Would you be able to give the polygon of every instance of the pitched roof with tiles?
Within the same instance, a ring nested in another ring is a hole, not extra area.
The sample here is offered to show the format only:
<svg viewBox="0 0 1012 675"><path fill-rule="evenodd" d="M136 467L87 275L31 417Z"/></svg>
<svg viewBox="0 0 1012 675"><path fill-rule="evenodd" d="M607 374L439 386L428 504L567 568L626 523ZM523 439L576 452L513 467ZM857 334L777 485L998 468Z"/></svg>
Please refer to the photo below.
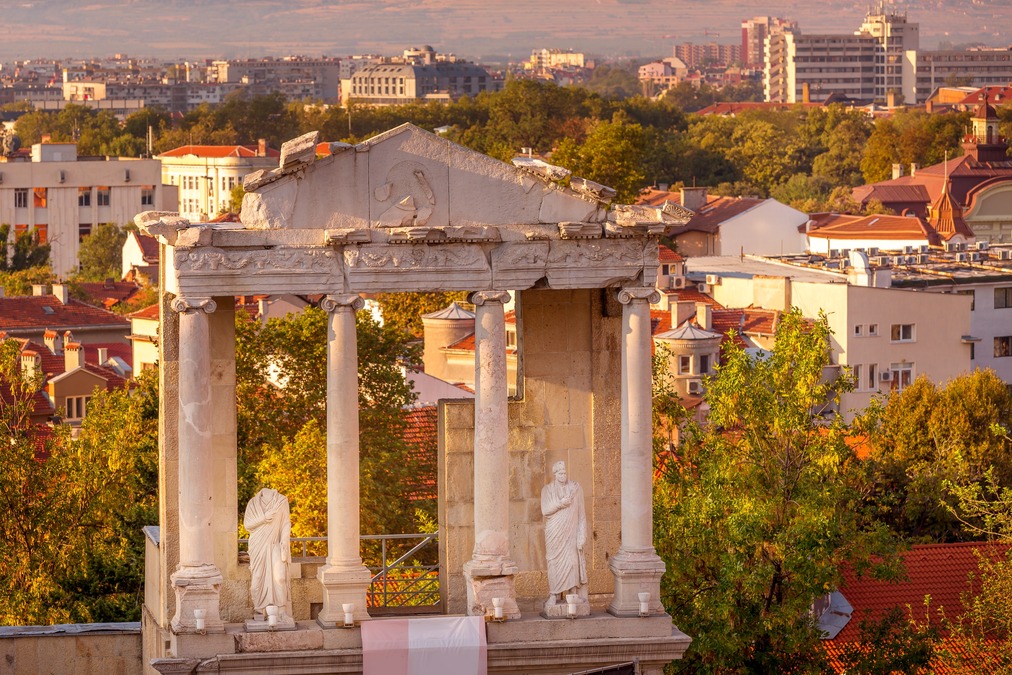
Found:
<svg viewBox="0 0 1012 675"><path fill-rule="evenodd" d="M133 229L129 234L136 242L141 251L144 261L150 264L157 264L159 261L159 244L157 238L153 236L143 234Z"/></svg>
<svg viewBox="0 0 1012 675"><path fill-rule="evenodd" d="M156 303L127 315L127 318L149 319L158 320L160 319L160 306Z"/></svg>
<svg viewBox="0 0 1012 675"><path fill-rule="evenodd" d="M698 231L712 234L718 232L721 224L754 208L766 200L757 198L743 197L720 197L709 202L702 208L685 224L672 227L668 231L669 236L675 236L683 232Z"/></svg>
<svg viewBox="0 0 1012 675"><path fill-rule="evenodd" d="M684 258L677 252L665 245L661 244L658 248L658 254L659 262L662 263L684 262Z"/></svg>
<svg viewBox="0 0 1012 675"><path fill-rule="evenodd" d="M141 289L140 285L133 282L108 280L104 282L84 282L77 284L82 292L87 295L89 299L99 301L94 304L100 304L107 308L119 303L127 301Z"/></svg>
<svg viewBox="0 0 1012 675"><path fill-rule="evenodd" d="M933 203L929 222L935 231L946 241L957 235L972 239L976 236L964 219L962 209L956 204L947 188L937 201Z"/></svg>
<svg viewBox="0 0 1012 675"><path fill-rule="evenodd" d="M65 306L54 294L41 296L22 296L0 297L0 330L12 331L25 330L62 329L89 326L128 327L127 319L108 311L71 298Z"/></svg>
<svg viewBox="0 0 1012 675"><path fill-rule="evenodd" d="M854 609L853 617L833 640L837 642L857 641L859 634L859 625L863 619L878 620L894 607L923 607L925 596L930 595L932 613L944 608L946 617L954 619L964 612L963 596L973 590L968 579L971 574L978 572L978 554L1003 559L1012 545L983 542L916 545L902 555L906 570L906 580L895 582L879 581L865 577L859 578L849 566L841 570L843 579L839 589Z"/></svg>
<svg viewBox="0 0 1012 675"><path fill-rule="evenodd" d="M443 350L464 351L475 351L476 347L475 337L475 333L472 332L459 340L447 346L442 348ZM516 321L514 311L510 311L505 313L505 323L508 325L515 325ZM516 346L506 345L506 354L516 354Z"/></svg>
<svg viewBox="0 0 1012 675"><path fill-rule="evenodd" d="M157 155L156 158L167 158L193 156L204 158L254 158L258 157L256 145L184 145ZM280 151L267 147L267 157L280 157Z"/></svg>
<svg viewBox="0 0 1012 675"><path fill-rule="evenodd" d="M436 499L437 493L436 465L437 443L437 406L421 406L407 409L405 413L405 428L402 436L410 447L409 461L415 465L414 477L410 484L406 486L410 500Z"/></svg>
<svg viewBox="0 0 1012 675"><path fill-rule="evenodd" d="M807 237L837 240L926 240L932 244L938 244L938 235L924 220L916 216L870 215L860 216L830 213L820 213L811 215L812 226Z"/></svg>
<svg viewBox="0 0 1012 675"><path fill-rule="evenodd" d="M988 86L978 89L961 100L956 104L969 109L974 109L982 103L986 101L1001 104L1008 101L1012 95L1012 83L1006 85Z"/></svg>

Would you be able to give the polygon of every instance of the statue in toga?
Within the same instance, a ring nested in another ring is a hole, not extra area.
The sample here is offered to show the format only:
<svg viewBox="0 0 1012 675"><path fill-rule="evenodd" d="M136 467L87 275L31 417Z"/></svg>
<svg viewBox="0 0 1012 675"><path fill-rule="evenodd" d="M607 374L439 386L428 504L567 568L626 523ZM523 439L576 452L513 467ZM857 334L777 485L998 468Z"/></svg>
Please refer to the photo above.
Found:
<svg viewBox="0 0 1012 675"><path fill-rule="evenodd" d="M251 581L251 593L256 620L263 622L267 606L278 607L279 619L283 620L292 618L292 605L290 587L290 542L291 530L289 504L287 497L272 489L266 488L258 492L247 505L244 517L244 525L250 533L249 546Z"/></svg>
<svg viewBox="0 0 1012 675"><path fill-rule="evenodd" d="M567 616L567 596L575 595L579 598L577 614L581 616L589 614L589 605L587 601L587 574L584 550L587 528L583 490L577 482L568 480L565 462L559 461L552 466L554 481L544 486L541 497L541 507L545 520L545 542L549 588L549 597L545 604L545 616Z"/></svg>

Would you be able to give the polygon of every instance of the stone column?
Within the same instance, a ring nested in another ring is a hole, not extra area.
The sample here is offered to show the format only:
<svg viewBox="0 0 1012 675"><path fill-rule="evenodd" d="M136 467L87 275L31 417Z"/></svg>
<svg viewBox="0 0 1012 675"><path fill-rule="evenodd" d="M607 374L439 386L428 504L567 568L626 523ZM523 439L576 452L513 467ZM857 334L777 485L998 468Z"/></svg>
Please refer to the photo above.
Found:
<svg viewBox="0 0 1012 675"><path fill-rule="evenodd" d="M508 391L506 357L504 303L511 299L506 291L480 291L471 294L470 300L476 307L475 332L476 353L474 447L474 547L472 557L463 567L467 591L468 615L488 615L493 613L492 597L504 597L504 615L510 618L519 618L514 579L518 569L510 557L509 523Z"/></svg>
<svg viewBox="0 0 1012 675"><path fill-rule="evenodd" d="M615 577L615 594L608 611L617 616L639 616L638 592L649 592L651 613L664 613L660 598L660 580L666 566L656 553L652 541L652 362L650 303L659 301L659 293L652 287L633 287L620 290L617 298L623 304L621 374L621 543L618 553L610 557L609 566Z"/></svg>
<svg viewBox="0 0 1012 675"><path fill-rule="evenodd" d="M365 305L359 295L327 295L320 304L328 312L327 451L328 553L326 564L317 572L323 588L323 606L317 620L323 627L334 627L336 622L344 623L343 603L354 603L356 621L369 619L366 596L371 580L371 573L363 564L360 553L360 503L358 369L355 312Z"/></svg>
<svg viewBox="0 0 1012 675"><path fill-rule="evenodd" d="M224 625L220 617L219 603L222 575L214 563L213 519L216 505L214 501L212 443L209 314L217 308L212 298L191 298L177 297L171 301L171 309L179 313L178 367L178 493L179 565L171 577L176 599L176 609L171 625L174 633L191 633L196 631L194 609L204 609L206 632L224 632Z"/></svg>

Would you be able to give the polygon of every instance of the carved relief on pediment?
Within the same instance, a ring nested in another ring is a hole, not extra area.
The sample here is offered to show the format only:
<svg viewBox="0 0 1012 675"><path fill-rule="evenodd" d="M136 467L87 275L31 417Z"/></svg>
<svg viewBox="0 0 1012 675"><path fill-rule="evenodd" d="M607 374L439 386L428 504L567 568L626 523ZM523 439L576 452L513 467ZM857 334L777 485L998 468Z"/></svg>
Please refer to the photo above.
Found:
<svg viewBox="0 0 1012 675"><path fill-rule="evenodd" d="M374 227L421 227L428 223L436 204L436 195L426 173L426 167L420 162L406 160L395 163L387 173L385 182L373 190L373 197L377 203L373 205Z"/></svg>

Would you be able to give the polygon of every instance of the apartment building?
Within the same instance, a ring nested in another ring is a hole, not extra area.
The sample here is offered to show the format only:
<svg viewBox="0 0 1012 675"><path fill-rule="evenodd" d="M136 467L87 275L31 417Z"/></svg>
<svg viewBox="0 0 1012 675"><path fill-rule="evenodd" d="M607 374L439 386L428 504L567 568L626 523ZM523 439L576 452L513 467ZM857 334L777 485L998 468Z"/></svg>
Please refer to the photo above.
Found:
<svg viewBox="0 0 1012 675"><path fill-rule="evenodd" d="M359 68L349 79L342 81L341 94L343 105L351 98L357 103L373 105L387 105L400 104L420 100L455 100L463 96L474 96L484 91L497 91L503 87L503 80L490 74L483 68L473 63L458 60L452 55L437 54L430 46L405 50L402 56L388 59Z"/></svg>
<svg viewBox="0 0 1012 675"><path fill-rule="evenodd" d="M209 82L268 85L275 90L284 91L291 88L294 83L300 83L299 89L303 89L306 83L310 83L312 95L328 102L338 102L341 77L341 60L334 58L313 58L297 56L290 57L238 60L221 60L212 62L207 71Z"/></svg>
<svg viewBox="0 0 1012 675"><path fill-rule="evenodd" d="M79 245L95 224L109 222L121 225L131 222L138 212L149 210L175 210L177 200L175 188L162 183L160 162L152 159L78 157L76 144L45 143L32 145L30 157L7 158L0 165L0 222L13 225L12 237L21 232L37 231L41 240L51 244L51 264L55 275L66 276L77 270Z"/></svg>
<svg viewBox="0 0 1012 675"><path fill-rule="evenodd" d="M178 210L181 216L195 222L205 222L228 207L232 189L241 184L244 175L260 169L272 169L277 167L280 155L278 151L267 146L266 141L262 140L256 146L234 145L219 146L205 145L188 145L173 149L156 156L161 164L161 179L163 183L175 187L177 191L177 201L169 210Z"/></svg>
<svg viewBox="0 0 1012 675"><path fill-rule="evenodd" d="M981 87L1012 82L1012 48L1000 49L985 49L981 48L962 51L932 51L918 53L916 61L915 85L918 102L924 100L936 89L955 80L972 87Z"/></svg>
<svg viewBox="0 0 1012 675"><path fill-rule="evenodd" d="M780 18L762 16L744 20L741 25L742 39L740 55L742 66L746 68L762 69L765 61L765 44L767 36L777 32L797 29L797 22Z"/></svg>
<svg viewBox="0 0 1012 675"><path fill-rule="evenodd" d="M574 67L579 68L585 67L585 55L581 52L574 52L570 50L550 49L542 48L532 50L532 54L530 60L525 65L525 69L539 70L546 69Z"/></svg>

